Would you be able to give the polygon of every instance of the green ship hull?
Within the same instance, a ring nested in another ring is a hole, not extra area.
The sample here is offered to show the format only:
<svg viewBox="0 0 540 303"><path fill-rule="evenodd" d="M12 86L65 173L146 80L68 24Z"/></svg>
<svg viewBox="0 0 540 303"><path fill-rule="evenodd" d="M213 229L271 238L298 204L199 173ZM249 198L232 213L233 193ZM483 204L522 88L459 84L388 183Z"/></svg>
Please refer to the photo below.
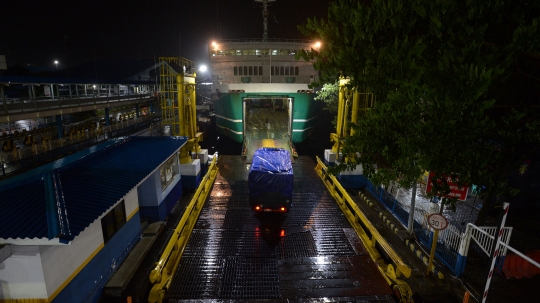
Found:
<svg viewBox="0 0 540 303"><path fill-rule="evenodd" d="M217 131L220 135L227 136L240 143L244 142L245 134L250 131L249 126L245 124L246 118L246 113L249 107L248 100L255 100L265 98L282 98L291 102L287 109L289 120L289 135L293 143L299 143L305 140L315 125L317 116L315 102L311 93L247 93L237 93L225 94L213 102L214 107Z"/></svg>

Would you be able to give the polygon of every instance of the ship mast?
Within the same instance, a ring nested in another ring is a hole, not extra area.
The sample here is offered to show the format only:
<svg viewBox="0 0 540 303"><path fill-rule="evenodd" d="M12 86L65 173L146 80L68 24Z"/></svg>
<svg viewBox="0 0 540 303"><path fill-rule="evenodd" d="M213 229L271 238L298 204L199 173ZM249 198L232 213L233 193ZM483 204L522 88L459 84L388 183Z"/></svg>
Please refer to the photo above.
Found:
<svg viewBox="0 0 540 303"><path fill-rule="evenodd" d="M264 27L263 34L263 41L266 42L268 38L268 14L269 16L268 3L270 2L274 2L277 0L255 0L255 2L258 2L263 4L263 9L262 13L263 17L263 29Z"/></svg>

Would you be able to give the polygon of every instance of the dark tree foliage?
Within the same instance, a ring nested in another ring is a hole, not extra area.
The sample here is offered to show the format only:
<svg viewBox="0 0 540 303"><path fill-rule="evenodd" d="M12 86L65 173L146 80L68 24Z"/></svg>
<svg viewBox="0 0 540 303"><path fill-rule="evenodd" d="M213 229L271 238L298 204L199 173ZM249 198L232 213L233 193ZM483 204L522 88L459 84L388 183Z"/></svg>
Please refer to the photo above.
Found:
<svg viewBox="0 0 540 303"><path fill-rule="evenodd" d="M403 186L410 186L424 170L435 172L437 177L448 176L462 184L475 184L485 187L483 207L476 223L482 225L489 210L494 206L498 198L517 192L507 185L508 177L531 155L538 152L540 144L540 1L464 0L449 1L441 0L375 0L371 1L337 0L330 4L328 19L308 19L307 24L298 27L305 35L324 41L321 50L302 51L300 57L317 59L315 66L321 73L321 82L335 83L339 77L349 77L351 87L374 93L377 98L376 107L364 114L355 128L355 134L347 139L342 151L349 156L348 167L363 163L365 174L374 181L384 184L397 179ZM439 194L446 192L442 187Z"/></svg>

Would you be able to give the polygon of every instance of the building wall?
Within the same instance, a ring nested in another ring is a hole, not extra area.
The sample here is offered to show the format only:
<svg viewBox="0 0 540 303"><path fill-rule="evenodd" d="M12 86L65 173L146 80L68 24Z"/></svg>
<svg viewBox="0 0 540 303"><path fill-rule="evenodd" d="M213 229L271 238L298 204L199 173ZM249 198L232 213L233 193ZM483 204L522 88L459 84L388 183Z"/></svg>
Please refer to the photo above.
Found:
<svg viewBox="0 0 540 303"><path fill-rule="evenodd" d="M13 299L20 298L43 299L48 297L45 285L44 273L42 269L40 252L38 246L17 246L11 245L2 248L11 252L11 256L0 263L0 299Z"/></svg>
<svg viewBox="0 0 540 303"><path fill-rule="evenodd" d="M103 287L126 258L140 238L141 231L140 218L138 213L128 221L118 233L114 235L104 247L95 254L80 271L54 298L51 303L61 303L68 302L72 303L85 302L97 302L102 292Z"/></svg>
<svg viewBox="0 0 540 303"><path fill-rule="evenodd" d="M126 220L128 220L137 213L138 213L139 209L139 206L138 191L136 187L135 189L131 190L125 197L124 201L125 207Z"/></svg>
<svg viewBox="0 0 540 303"><path fill-rule="evenodd" d="M157 169L153 174L148 177L138 188L137 192L140 209L140 215L142 219L149 218L151 222L163 220L170 211L170 207L163 203L168 195L171 193L177 196L181 196L181 187L180 190L180 195L178 195L177 183L178 185L181 177L179 173L163 191L161 189L160 173Z"/></svg>
<svg viewBox="0 0 540 303"><path fill-rule="evenodd" d="M161 198L158 206L158 210L159 216L158 221L165 220L165 219L172 209L171 205L165 202L173 200L173 206L180 197L182 192L182 186L180 181L182 177L180 173L174 177L173 180L161 194Z"/></svg>
<svg viewBox="0 0 540 303"><path fill-rule="evenodd" d="M104 242L101 221L106 212L96 220L73 240L70 245L60 246L40 246L41 258L48 296L58 302L78 302L77 298L84 294L95 292L96 286L104 282L113 273L122 254L140 231L140 219L138 215L132 215L131 219L105 244ZM133 189L125 196L124 200L126 211L126 216L130 215L129 210L133 211L138 204L137 189Z"/></svg>
<svg viewBox="0 0 540 303"><path fill-rule="evenodd" d="M159 170L155 170L142 184L140 184L137 190L141 218L146 219L150 219L151 222L157 220L158 216L157 209L161 196L161 189L159 175Z"/></svg>
<svg viewBox="0 0 540 303"><path fill-rule="evenodd" d="M157 170L152 174L141 184L139 186L137 190L138 198L140 207L154 207L159 204L159 200L161 196L161 191L159 175L159 170Z"/></svg>

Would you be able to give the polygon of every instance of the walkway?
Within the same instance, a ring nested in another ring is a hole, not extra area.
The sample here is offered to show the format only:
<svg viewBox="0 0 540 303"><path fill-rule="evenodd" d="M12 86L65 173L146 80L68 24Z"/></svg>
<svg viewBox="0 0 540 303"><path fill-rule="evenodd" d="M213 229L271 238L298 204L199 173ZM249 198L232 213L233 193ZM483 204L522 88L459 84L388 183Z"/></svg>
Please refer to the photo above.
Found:
<svg viewBox="0 0 540 303"><path fill-rule="evenodd" d="M65 156L75 151L83 149L115 137L129 135L139 131L145 130L152 126L152 129L158 128L160 124L160 119L155 115L149 115L108 126L99 127L97 121L91 121L83 122L71 126L66 130L70 135L59 139L55 128L37 129L39 130L24 132L19 136L10 137L6 136L0 137L0 141L2 145L13 144L10 150L0 150L0 178L7 177L13 174L36 166L41 165ZM30 138L31 143L33 139L35 144L24 142L26 138Z"/></svg>

